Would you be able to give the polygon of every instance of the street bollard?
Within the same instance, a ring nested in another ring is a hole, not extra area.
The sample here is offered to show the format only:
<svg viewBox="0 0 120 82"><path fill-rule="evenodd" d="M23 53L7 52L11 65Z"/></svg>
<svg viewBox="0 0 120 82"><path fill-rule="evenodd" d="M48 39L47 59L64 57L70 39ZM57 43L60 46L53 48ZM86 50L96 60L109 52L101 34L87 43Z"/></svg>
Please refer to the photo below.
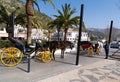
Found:
<svg viewBox="0 0 120 82"><path fill-rule="evenodd" d="M30 71L30 62L31 64L30 59L30 55L28 55L28 59L27 57L28 61L28 65L27 70L28 74Z"/></svg>

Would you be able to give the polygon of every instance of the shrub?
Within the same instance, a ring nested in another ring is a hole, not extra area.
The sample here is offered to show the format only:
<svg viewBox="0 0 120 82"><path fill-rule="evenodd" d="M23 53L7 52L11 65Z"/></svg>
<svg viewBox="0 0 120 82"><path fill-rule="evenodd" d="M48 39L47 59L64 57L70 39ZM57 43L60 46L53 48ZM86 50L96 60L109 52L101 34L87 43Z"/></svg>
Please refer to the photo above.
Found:
<svg viewBox="0 0 120 82"><path fill-rule="evenodd" d="M12 43L8 40L0 40L0 48L8 47L12 46Z"/></svg>

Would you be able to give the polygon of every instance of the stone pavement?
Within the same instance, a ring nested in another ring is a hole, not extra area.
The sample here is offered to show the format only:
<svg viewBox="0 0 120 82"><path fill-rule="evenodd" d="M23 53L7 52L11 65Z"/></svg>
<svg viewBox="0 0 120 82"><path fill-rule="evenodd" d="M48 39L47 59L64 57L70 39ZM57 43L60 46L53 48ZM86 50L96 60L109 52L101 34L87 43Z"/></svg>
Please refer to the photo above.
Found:
<svg viewBox="0 0 120 82"><path fill-rule="evenodd" d="M115 58L119 60L120 60L120 49L117 49L117 50L113 52L110 56L110 57Z"/></svg>
<svg viewBox="0 0 120 82"><path fill-rule="evenodd" d="M56 60L51 62L52 63L47 64L40 62L42 61L37 61L35 62L32 58L31 63L31 69L30 73L27 73L27 63L22 63L14 67L4 67L0 62L0 82L120 82L120 62L119 60L115 60L111 58L107 59L108 60L104 59L105 55L102 52L100 56L96 55L92 56L94 57L89 57L85 55L80 56L79 59L79 65L77 66L75 65L76 57L76 52L74 51L75 52L71 51L73 52L67 53L65 54L65 58L63 59L60 58L60 54L58 53L56 53Z"/></svg>
<svg viewBox="0 0 120 82"><path fill-rule="evenodd" d="M82 67L82 66L77 69L64 73L58 74L60 75L54 76L37 82L120 82L120 62L112 60L101 60L103 61L99 61L92 64L87 65Z"/></svg>

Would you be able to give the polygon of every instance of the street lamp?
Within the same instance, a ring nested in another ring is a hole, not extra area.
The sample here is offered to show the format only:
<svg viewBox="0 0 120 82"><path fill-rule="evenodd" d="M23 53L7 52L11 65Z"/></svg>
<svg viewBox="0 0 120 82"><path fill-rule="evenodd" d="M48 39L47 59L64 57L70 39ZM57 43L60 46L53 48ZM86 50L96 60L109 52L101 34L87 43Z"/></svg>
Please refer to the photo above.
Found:
<svg viewBox="0 0 120 82"><path fill-rule="evenodd" d="M109 42L110 44L111 40L111 37L113 25L113 20L111 20L110 26L109 37L108 43Z"/></svg>
<svg viewBox="0 0 120 82"><path fill-rule="evenodd" d="M16 10L18 10L19 9L21 8L19 7L17 7L12 13L12 37L14 37L14 19Z"/></svg>
<svg viewBox="0 0 120 82"><path fill-rule="evenodd" d="M14 39L14 20L15 12L13 10L12 15L12 36Z"/></svg>
<svg viewBox="0 0 120 82"><path fill-rule="evenodd" d="M82 29L83 17L84 4L81 4L81 8L80 19L79 32L78 43L77 50L76 61L76 65L80 64L79 63L79 54L81 42L81 35Z"/></svg>

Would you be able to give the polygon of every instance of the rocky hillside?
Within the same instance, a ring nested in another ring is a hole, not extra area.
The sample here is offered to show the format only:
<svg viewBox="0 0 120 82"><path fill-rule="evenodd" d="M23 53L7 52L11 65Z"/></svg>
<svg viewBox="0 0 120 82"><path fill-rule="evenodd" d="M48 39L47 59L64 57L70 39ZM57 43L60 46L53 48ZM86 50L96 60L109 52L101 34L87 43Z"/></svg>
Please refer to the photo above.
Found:
<svg viewBox="0 0 120 82"><path fill-rule="evenodd" d="M93 28L89 28L88 31L89 35L93 35L98 37L99 38L109 37L109 32L110 28L100 29ZM120 29L116 28L113 27L112 30L111 39L114 40L116 40L119 36L120 38Z"/></svg>
<svg viewBox="0 0 120 82"><path fill-rule="evenodd" d="M12 11L13 11L17 8L19 7L19 12L21 13L25 13L25 4L26 3L22 2L22 0L0 0L0 5L6 6L4 7L8 10L9 10L10 13L12 13ZM51 20L53 20L45 14L40 12L35 11L35 16L37 16L37 18L41 21L44 26L45 27L47 23ZM16 13L17 13L17 12L16 11Z"/></svg>
<svg viewBox="0 0 120 82"><path fill-rule="evenodd" d="M98 38L99 39L103 39L105 37L104 33L101 32L96 30L92 31L94 30L89 30L87 31L89 35L89 36L93 36Z"/></svg>

